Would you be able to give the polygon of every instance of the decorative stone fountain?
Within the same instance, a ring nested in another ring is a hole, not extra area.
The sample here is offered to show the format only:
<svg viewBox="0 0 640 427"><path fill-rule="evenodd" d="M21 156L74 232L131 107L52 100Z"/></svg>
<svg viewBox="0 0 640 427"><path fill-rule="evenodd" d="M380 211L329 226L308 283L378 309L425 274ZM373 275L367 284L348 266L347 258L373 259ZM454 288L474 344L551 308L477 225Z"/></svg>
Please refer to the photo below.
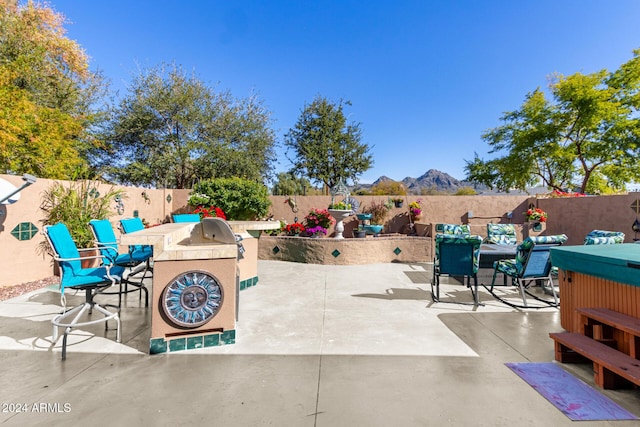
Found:
<svg viewBox="0 0 640 427"><path fill-rule="evenodd" d="M343 221L354 213L349 205L346 209L334 209L336 196L343 196L343 204L347 204L349 200L350 192L341 179L331 190L331 204L328 210L331 215L336 219L335 232L335 239L344 239L343 233L344 229Z"/></svg>

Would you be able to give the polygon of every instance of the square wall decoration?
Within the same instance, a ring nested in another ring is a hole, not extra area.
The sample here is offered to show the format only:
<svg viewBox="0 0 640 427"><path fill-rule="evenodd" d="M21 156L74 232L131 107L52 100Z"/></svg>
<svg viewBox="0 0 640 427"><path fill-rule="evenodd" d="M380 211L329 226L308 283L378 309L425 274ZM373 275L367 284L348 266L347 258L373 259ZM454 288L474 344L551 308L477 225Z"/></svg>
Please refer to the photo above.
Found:
<svg viewBox="0 0 640 427"><path fill-rule="evenodd" d="M39 231L37 227L33 223L29 222L18 223L11 232L11 233L15 238L21 241L31 240Z"/></svg>

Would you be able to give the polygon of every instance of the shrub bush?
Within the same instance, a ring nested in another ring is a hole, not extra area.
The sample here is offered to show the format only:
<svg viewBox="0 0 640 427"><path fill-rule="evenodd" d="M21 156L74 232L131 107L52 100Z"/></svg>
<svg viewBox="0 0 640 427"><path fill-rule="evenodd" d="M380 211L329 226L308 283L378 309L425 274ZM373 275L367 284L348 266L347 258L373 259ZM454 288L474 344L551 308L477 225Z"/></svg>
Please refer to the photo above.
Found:
<svg viewBox="0 0 640 427"><path fill-rule="evenodd" d="M232 220L255 220L266 216L271 203L266 185L257 182L238 178L217 178L202 181L194 185L192 194L198 194L201 200L203 195L209 198L209 203L213 206L219 207L226 215L227 219Z"/></svg>

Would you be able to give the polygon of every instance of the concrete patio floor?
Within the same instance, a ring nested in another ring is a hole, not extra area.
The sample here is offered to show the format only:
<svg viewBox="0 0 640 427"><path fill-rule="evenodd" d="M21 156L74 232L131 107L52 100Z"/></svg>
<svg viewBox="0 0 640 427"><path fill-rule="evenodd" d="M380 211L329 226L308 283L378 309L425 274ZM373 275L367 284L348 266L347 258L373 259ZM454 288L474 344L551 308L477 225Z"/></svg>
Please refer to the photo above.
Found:
<svg viewBox="0 0 640 427"><path fill-rule="evenodd" d="M130 295L122 312L122 344L115 343L115 333L99 325L73 332L69 339L67 360L60 361L60 343L51 343L51 318L61 309L57 289L43 289L0 303L0 355L2 363L0 382L0 423L7 426L64 425L174 426L179 425L244 426L566 426L574 423L503 364L510 362L553 362L553 343L547 333L561 330L558 309L516 310L493 299L484 289L480 293L485 306L432 303L430 294L431 265L427 264L383 264L344 266L328 266L270 261L259 261L259 285L241 291L235 344L182 352L148 355L151 310L138 303L137 295ZM600 391L635 415L640 415L640 390ZM471 292L454 280L442 287L441 298L471 302ZM593 386L591 365L561 365L564 369ZM579 426L640 426L636 421L582 421ZM83 300L80 295L67 297L70 305ZM491 280L484 271L481 280Z"/></svg>

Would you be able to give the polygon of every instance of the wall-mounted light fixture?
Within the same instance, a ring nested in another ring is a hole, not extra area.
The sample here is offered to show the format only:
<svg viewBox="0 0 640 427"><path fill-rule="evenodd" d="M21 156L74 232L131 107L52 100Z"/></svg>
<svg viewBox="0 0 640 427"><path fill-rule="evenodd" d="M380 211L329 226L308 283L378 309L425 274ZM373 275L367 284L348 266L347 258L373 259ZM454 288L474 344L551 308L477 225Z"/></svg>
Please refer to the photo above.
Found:
<svg viewBox="0 0 640 427"><path fill-rule="evenodd" d="M171 203L172 199L171 193L170 195L169 193L166 197L166 199L167 203Z"/></svg>
<svg viewBox="0 0 640 427"><path fill-rule="evenodd" d="M10 184L7 182L5 183L6 189L4 188L8 194L0 196L0 204L11 204L15 202L19 199L19 192L23 189L31 185L36 182L36 177L29 174L23 174L22 180L26 182L20 187L16 189Z"/></svg>
<svg viewBox="0 0 640 427"><path fill-rule="evenodd" d="M640 222L637 216L633 224L632 225L632 229L634 232L634 239L632 240L636 241L638 240L637 235L639 231L640 233Z"/></svg>

